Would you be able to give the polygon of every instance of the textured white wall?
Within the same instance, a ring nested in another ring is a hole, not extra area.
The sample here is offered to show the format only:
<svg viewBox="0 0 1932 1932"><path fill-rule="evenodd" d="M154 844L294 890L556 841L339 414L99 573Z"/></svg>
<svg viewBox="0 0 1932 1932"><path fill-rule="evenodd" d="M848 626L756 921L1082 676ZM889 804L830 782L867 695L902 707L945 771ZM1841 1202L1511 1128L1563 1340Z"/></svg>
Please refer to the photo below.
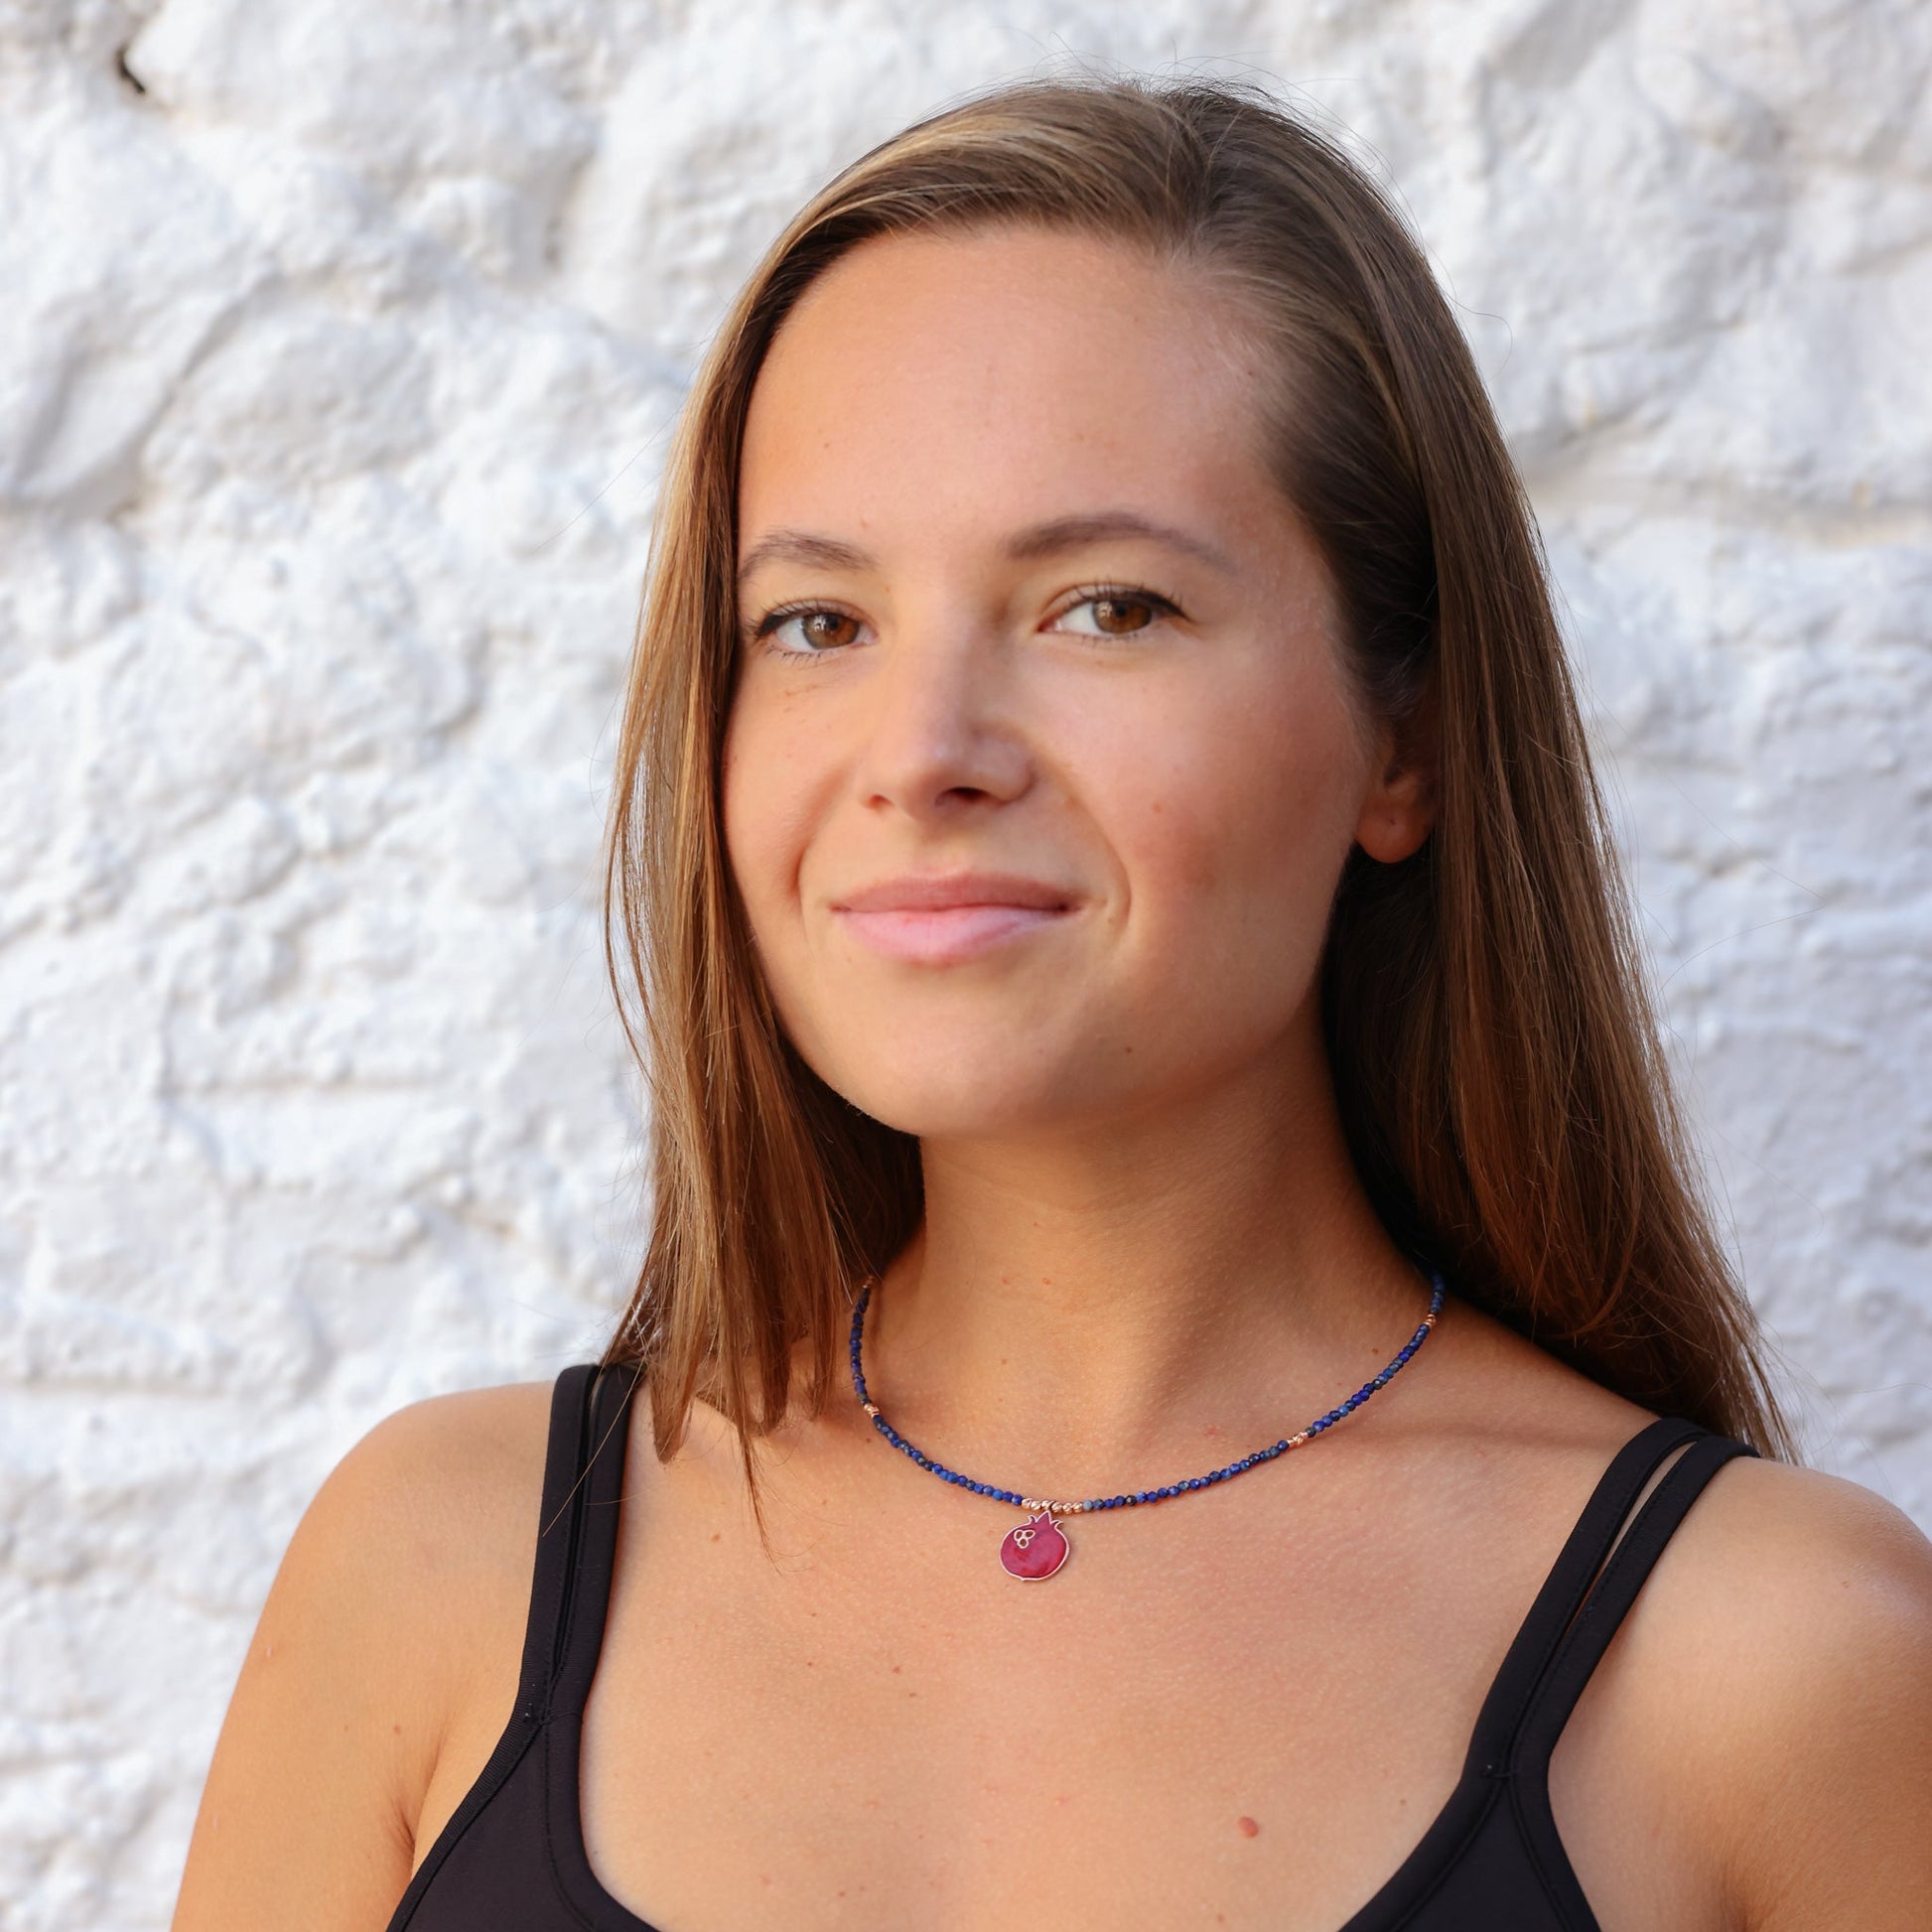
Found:
<svg viewBox="0 0 1932 1932"><path fill-rule="evenodd" d="M1140 0L1133 8L990 0L0 0L0 1926L127 1932L164 1925L206 1757L253 1616L294 1519L332 1461L379 1415L426 1392L550 1373L597 1350L635 1248L635 1104L599 972L595 865L615 705L665 428L722 301L790 207L845 158L947 95L1070 51L1147 66L1211 57L1294 81L1377 155L1415 214L1479 349L1543 516L1618 787L1659 975L1751 1288L1789 1356L1817 1456L1932 1521L1932 786L1924 775L1932 676L1932 12L1907 0Z"/></svg>

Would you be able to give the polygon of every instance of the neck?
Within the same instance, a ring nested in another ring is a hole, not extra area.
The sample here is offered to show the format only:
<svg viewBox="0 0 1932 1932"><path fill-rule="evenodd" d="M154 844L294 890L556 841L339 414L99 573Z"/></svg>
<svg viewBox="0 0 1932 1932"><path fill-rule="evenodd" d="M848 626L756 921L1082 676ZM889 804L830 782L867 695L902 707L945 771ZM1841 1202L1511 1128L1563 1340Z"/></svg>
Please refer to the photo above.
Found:
<svg viewBox="0 0 1932 1932"><path fill-rule="evenodd" d="M1023 1141L924 1142L925 1219L920 1235L888 1273L867 1315L866 1360L874 1395L894 1424L936 1455L1044 1492L1081 1493L1169 1473L1221 1448L1235 1453L1303 1426L1372 1375L1406 1338L1426 1307L1427 1288L1377 1223L1347 1157L1319 1044L1311 1038L1296 1067L1259 1064L1213 1089L1136 1116L1072 1126Z"/></svg>

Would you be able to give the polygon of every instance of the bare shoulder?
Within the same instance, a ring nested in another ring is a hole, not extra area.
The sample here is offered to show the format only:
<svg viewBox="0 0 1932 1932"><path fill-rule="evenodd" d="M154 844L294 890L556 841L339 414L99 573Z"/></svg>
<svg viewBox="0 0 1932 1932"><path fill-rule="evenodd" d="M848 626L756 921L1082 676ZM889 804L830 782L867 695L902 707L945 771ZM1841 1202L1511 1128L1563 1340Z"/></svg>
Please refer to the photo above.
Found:
<svg viewBox="0 0 1932 1932"><path fill-rule="evenodd" d="M1695 1530L1672 1543L1670 1589L1699 1625L1727 1630L1732 1672L1748 1672L1761 1700L1775 1694L1823 1706L1847 1690L1846 1678L1863 1680L1887 1666L1932 1672L1932 1543L1903 1512L1862 1484L1769 1459L1738 1458L1720 1472L1696 1507Z"/></svg>
<svg viewBox="0 0 1932 1932"><path fill-rule="evenodd" d="M244 1659L203 1795L175 1921L178 1932L213 1932L271 1922L296 1892L315 1903L317 1926L380 1924L407 1882L425 1796L463 1714L511 1704L537 1531L549 1404L547 1384L494 1388L416 1403L378 1424L349 1450L322 1485L293 1536Z"/></svg>
<svg viewBox="0 0 1932 1932"><path fill-rule="evenodd" d="M408 1558L393 1570L395 1585L404 1591L432 1584L436 1574L459 1569L473 1582L496 1568L526 1569L535 1541L551 1401L550 1384L527 1382L435 1397L408 1406L378 1423L349 1450L326 1481L304 1519L296 1541L365 1551L379 1548Z"/></svg>
<svg viewBox="0 0 1932 1932"><path fill-rule="evenodd" d="M1932 1924L1932 1546L1902 1511L1860 1484L1784 1463L1738 1458L1715 1476L1658 1565L1631 1634L1644 1646L1657 1719L1682 1752L1674 1773L1697 1798L1741 1922L1751 1932L1858 1925L1867 1932Z"/></svg>
<svg viewBox="0 0 1932 1932"><path fill-rule="evenodd" d="M258 1644L297 1618L333 1651L358 1661L360 1682L391 1711L391 1733L417 1743L397 1767L402 1797L413 1805L427 1786L455 1712L512 1701L538 1529L550 1400L548 1384L512 1384L426 1399L383 1419L349 1450L322 1486L293 1540Z"/></svg>
<svg viewBox="0 0 1932 1932"><path fill-rule="evenodd" d="M519 1615L526 1595L537 1531L549 1405L548 1385L518 1384L430 1398L390 1415L359 1440L325 1480L294 1535L268 1608L279 1617L328 1622L343 1639L381 1651L415 1683L445 1682L464 1665L461 1629L492 1620L501 1600L514 1599Z"/></svg>
<svg viewBox="0 0 1932 1932"><path fill-rule="evenodd" d="M1764 1583L1794 1596L1786 1607L1798 1608L1815 1593L1836 1604L1869 1599L1871 1606L1932 1608L1924 1593L1932 1585L1932 1544L1906 1514L1868 1488L1847 1479L1771 1459L1738 1458L1722 1484L1713 1482L1699 1554L1707 1562L1750 1563L1762 1568Z"/></svg>

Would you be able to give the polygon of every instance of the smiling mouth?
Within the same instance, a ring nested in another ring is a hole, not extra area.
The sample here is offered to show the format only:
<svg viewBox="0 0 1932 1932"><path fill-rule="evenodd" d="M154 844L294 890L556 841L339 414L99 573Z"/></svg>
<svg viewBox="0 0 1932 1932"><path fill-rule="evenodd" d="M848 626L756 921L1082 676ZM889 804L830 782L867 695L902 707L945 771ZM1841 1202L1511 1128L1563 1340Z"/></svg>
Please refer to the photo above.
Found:
<svg viewBox="0 0 1932 1932"><path fill-rule="evenodd" d="M958 874L934 877L910 877L884 881L834 900L831 909L841 925L869 950L885 958L923 964L948 964L974 958L1058 923L1074 910L1075 895L1041 881L1007 875Z"/></svg>

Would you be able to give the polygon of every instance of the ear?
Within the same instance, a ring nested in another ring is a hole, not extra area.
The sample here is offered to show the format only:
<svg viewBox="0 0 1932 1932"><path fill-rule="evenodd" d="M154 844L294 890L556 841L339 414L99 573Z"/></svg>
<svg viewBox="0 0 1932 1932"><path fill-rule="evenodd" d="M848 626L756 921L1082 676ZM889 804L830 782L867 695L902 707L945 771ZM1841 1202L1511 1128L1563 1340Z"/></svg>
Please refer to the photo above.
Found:
<svg viewBox="0 0 1932 1932"><path fill-rule="evenodd" d="M1384 864L1396 864L1412 856L1425 843L1436 822L1438 803L1434 686L1401 732L1385 725L1376 735L1373 766L1356 827L1356 841L1370 858Z"/></svg>

